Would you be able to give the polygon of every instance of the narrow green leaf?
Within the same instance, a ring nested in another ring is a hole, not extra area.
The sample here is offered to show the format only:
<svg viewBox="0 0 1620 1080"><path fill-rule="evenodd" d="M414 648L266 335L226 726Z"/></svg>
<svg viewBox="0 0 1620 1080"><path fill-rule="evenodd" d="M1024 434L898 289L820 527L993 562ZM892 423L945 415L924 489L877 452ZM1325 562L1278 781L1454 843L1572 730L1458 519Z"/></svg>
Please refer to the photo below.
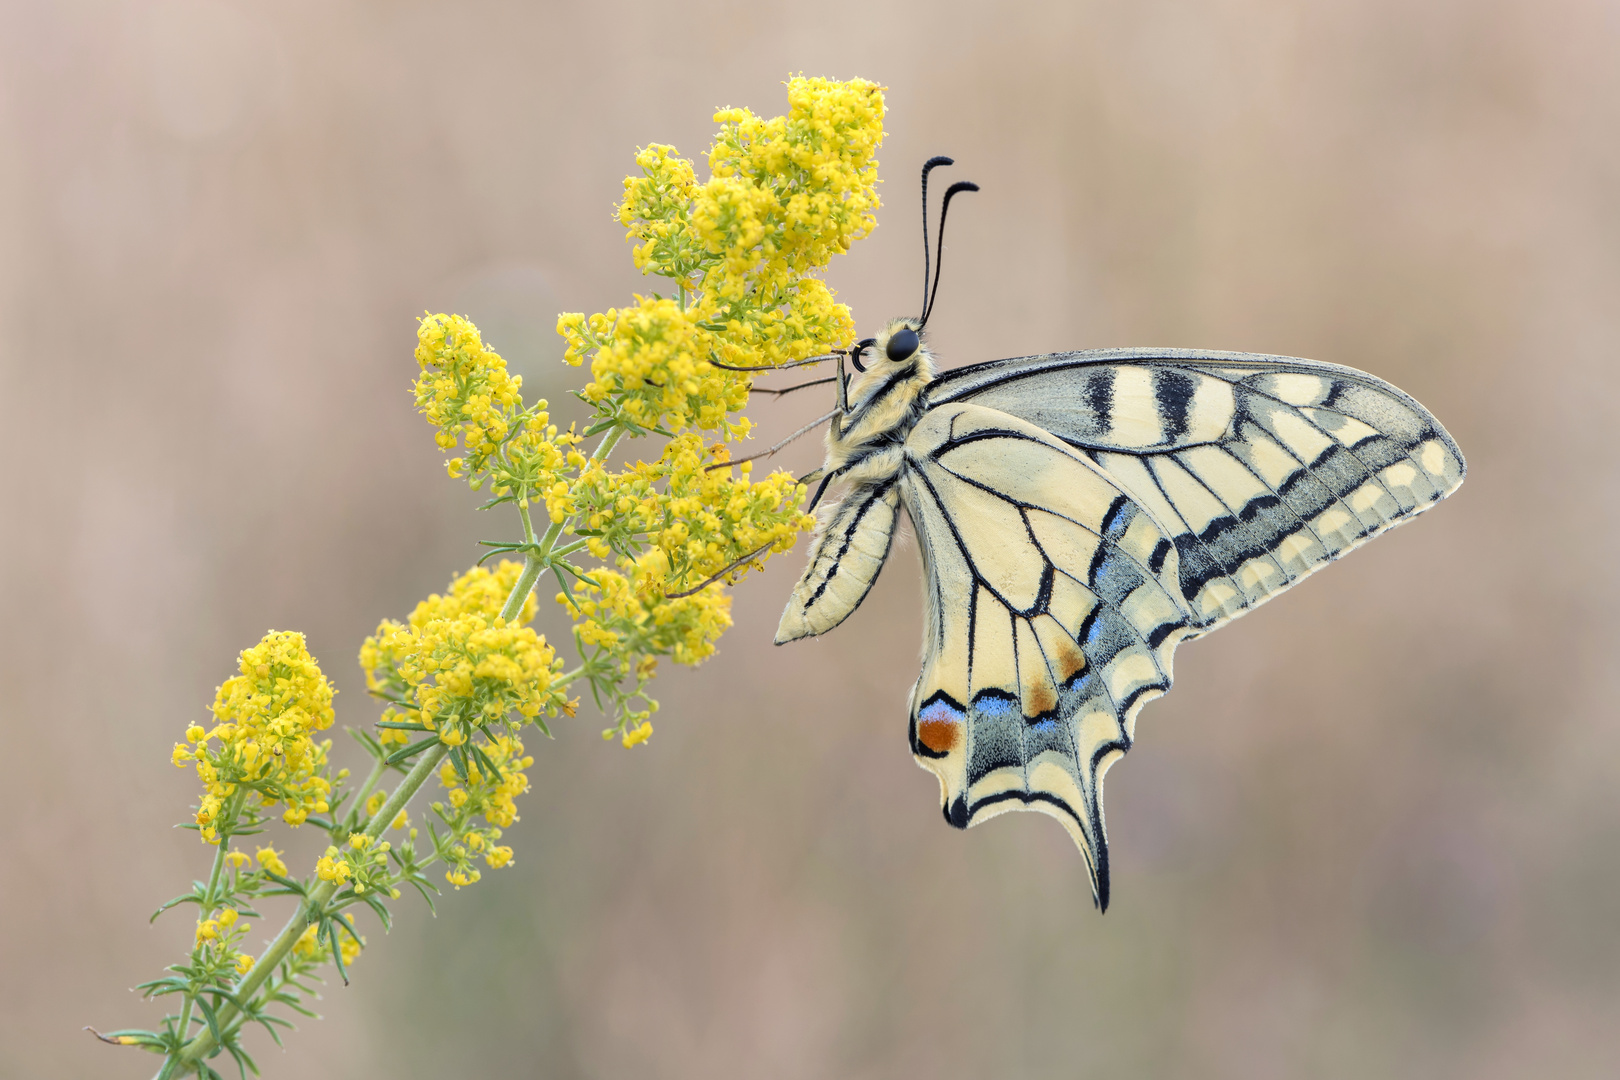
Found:
<svg viewBox="0 0 1620 1080"><path fill-rule="evenodd" d="M345 986L349 985L338 935L333 933L330 940L331 951L334 963Z"/></svg>
<svg viewBox="0 0 1620 1080"><path fill-rule="evenodd" d="M223 1044L223 1039L216 1015L213 1009L200 995L193 999L198 1008L202 1013L205 1021L216 1044Z"/></svg>
<svg viewBox="0 0 1620 1080"><path fill-rule="evenodd" d="M482 771L488 775L492 775L498 780L504 780L504 776L499 768L476 743L468 743L468 749Z"/></svg>
<svg viewBox="0 0 1620 1080"><path fill-rule="evenodd" d="M364 898L364 902L377 914L385 932L391 931L391 914L381 900L373 895L367 894Z"/></svg>
<svg viewBox="0 0 1620 1080"><path fill-rule="evenodd" d="M387 758L386 764L395 765L438 744L440 740L438 736L434 735L396 751Z"/></svg>
<svg viewBox="0 0 1620 1080"><path fill-rule="evenodd" d="M436 917L436 908L433 896L430 895L423 883L413 878L408 882L418 890L430 908L430 913Z"/></svg>
<svg viewBox="0 0 1620 1080"><path fill-rule="evenodd" d="M201 904L201 896L194 893L180 896L170 900L159 907L152 915L148 923L155 922L156 918L164 912L182 903L192 903Z"/></svg>

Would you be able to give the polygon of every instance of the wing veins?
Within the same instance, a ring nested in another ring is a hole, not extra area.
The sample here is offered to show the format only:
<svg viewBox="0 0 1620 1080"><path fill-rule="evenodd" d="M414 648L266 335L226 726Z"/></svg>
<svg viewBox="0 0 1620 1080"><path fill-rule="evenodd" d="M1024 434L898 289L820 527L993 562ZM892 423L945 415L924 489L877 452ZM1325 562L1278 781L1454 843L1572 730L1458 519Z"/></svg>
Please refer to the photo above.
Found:
<svg viewBox="0 0 1620 1080"><path fill-rule="evenodd" d="M1168 680L1169 674L1160 662L1156 649L1117 604L1098 593L1088 584L1067 571L1058 568L1057 572L1062 573L1088 592L1098 601L1098 606L1107 608L1113 612L1119 622L1126 626L1139 644L1147 651L1157 673ZM1069 637L1074 640L1074 636L1062 625L1061 621L1054 619ZM1083 642L1076 640L1076 645L1084 652L1085 647ZM1092 660L1087 656L1088 668ZM1098 682L1106 687L1099 677Z"/></svg>
<svg viewBox="0 0 1620 1080"><path fill-rule="evenodd" d="M1154 457L1146 457L1143 462L1144 468L1169 507L1181 522L1184 534L1189 536L1202 548L1211 565L1222 566L1222 572L1219 576L1231 586L1238 597L1247 597L1244 591L1225 568L1224 564L1216 559L1209 545L1198 533L1193 530L1181 510L1166 489L1154 466ZM1196 597L1183 597L1190 611ZM1250 606L1246 601L1240 610L1245 610ZM1216 579L1212 578L1203 582L1206 588L1209 581ZM1225 506L1224 501L1217 499L1217 502ZM1177 465L1187 472L1184 466ZM1181 584L1178 579L1178 591ZM1166 455L1155 455L1160 458Z"/></svg>
<svg viewBox="0 0 1620 1080"><path fill-rule="evenodd" d="M1367 473L1390 498L1397 508L1398 512L1396 516L1383 522L1366 533L1362 540L1369 539L1396 521L1412 516L1409 512L1400 509L1401 504L1400 500L1384 481L1377 471L1373 470L1356 451L1354 446L1348 445L1334 436L1333 432L1316 423L1312 418L1304 413L1302 408L1271 394L1246 384L1231 383L1235 386L1241 385L1244 391L1266 400L1291 411L1301 420L1329 439L1333 444L1351 455L1363 468ZM1375 384L1362 383L1364 387L1384 396L1395 396L1398 401L1406 395L1387 383L1382 387ZM1342 498L1335 491L1335 498L1359 523L1360 517L1353 509L1343 502ZM1328 408L1322 410L1363 423L1366 423L1340 410ZM1292 454L1292 450L1283 440L1267 430L1270 436ZM1375 428L1376 435L1392 438L1388 432ZM1420 405L1416 411L1420 419L1428 413ZM1357 447L1375 436L1369 436L1355 443ZM1330 392L1330 398L1337 395L1338 388L1336 384ZM1260 423L1251 413L1248 417L1252 422ZM1310 466L1294 455L1308 471ZM1403 454L1409 455L1411 450L1403 448ZM1397 395L1390 395L1389 390L1397 390ZM1355 545L1347 545L1344 550L1347 551ZM1321 481L1313 470L1311 475ZM1322 408L1322 406L1312 406L1312 408ZM1417 404L1414 399L1411 404ZM1324 484L1329 489L1333 489Z"/></svg>
<svg viewBox="0 0 1620 1080"><path fill-rule="evenodd" d="M1027 529L1029 528L1027 516L1027 511L1032 509L1047 513L1062 520L1069 522L1097 537L1103 546L1122 555L1143 572L1145 576L1159 585L1162 590L1163 586L1156 573L1143 563L1136 556L1108 538L1104 533L1095 528L1057 511L1041 506L1020 502L1009 497L1005 494L952 470L940 463L936 463L945 471L961 482L985 492L1020 510ZM1022 615L1009 601L998 592L990 582L982 577L974 565L958 535L958 546L962 551L976 579L994 594L1010 612ZM1117 482L1107 473L1103 472L1110 486L1123 497L1140 513L1149 516L1149 520L1158 525L1141 504L1130 497L1130 493L1119 487ZM1031 534L1031 539L1037 549L1045 560L1048 568L1061 570L1035 538ZM942 516L950 521L949 515L945 513L937 494L929 483L929 489L935 500L936 504L940 506ZM1171 537L1164 537L1164 529L1159 529L1161 537L1167 540ZM1090 585L1084 582L1078 582L1090 591ZM1037 610L1031 608L1030 614L1040 614ZM1173 604L1176 597L1171 596ZM1038 442L1038 440L1028 440L1027 441ZM1173 511L1174 504L1170 503ZM1066 574L1072 578L1073 574ZM1185 531L1190 532L1190 528Z"/></svg>
<svg viewBox="0 0 1620 1080"><path fill-rule="evenodd" d="M1301 471L1305 472L1333 497L1333 501L1359 525L1361 518L1334 487L1328 483L1316 472L1311 463L1305 461L1286 440L1271 430L1256 417L1251 414L1247 418L1258 427L1286 454L1298 463ZM1395 522L1388 521L1351 542L1344 545L1335 553L1328 553L1328 557L1312 569L1333 561ZM1331 433L1325 431L1313 424L1317 430L1331 439ZM1321 537L1313 530L1313 534L1321 544ZM1280 403L1291 409L1295 408L1284 401ZM1303 422L1310 423L1309 419L1301 416ZM1335 445L1343 448L1341 443L1333 440ZM1328 551L1327 546L1323 544L1324 553ZM1357 459L1366 469L1365 463Z"/></svg>
<svg viewBox="0 0 1620 1080"><path fill-rule="evenodd" d="M1316 541L1323 551L1327 551L1327 547L1313 525L1299 513L1278 489L1274 487L1240 457L1227 450L1226 452L1269 493L1278 500L1278 505L1284 508ZM1274 438L1250 416L1249 422L1253 423L1269 438L1281 445L1279 441ZM1183 463L1183 467L1191 472L1194 471Z"/></svg>
<svg viewBox="0 0 1620 1080"><path fill-rule="evenodd" d="M1176 464L1207 492L1217 503L1226 508L1230 516L1235 523L1241 524L1242 509L1234 507L1218 492L1190 465L1181 457L1181 451L1168 451L1167 456L1175 460ZM1289 575L1271 547L1265 547L1258 553L1265 555L1275 565L1285 581L1289 581ZM1239 583L1235 581L1231 582L1235 585ZM1227 454L1231 457L1237 458L1233 455ZM1248 557L1253 559L1253 554ZM1250 561L1246 557L1245 562ZM1245 607L1251 606L1246 603Z"/></svg>

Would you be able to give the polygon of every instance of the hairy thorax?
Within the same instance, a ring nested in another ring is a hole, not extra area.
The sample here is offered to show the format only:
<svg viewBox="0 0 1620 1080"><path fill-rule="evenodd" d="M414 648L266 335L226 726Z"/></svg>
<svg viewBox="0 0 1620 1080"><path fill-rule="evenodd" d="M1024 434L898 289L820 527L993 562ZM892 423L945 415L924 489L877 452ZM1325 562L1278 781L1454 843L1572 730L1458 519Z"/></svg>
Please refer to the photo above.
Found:
<svg viewBox="0 0 1620 1080"><path fill-rule="evenodd" d="M826 472L854 485L880 482L897 474L901 467L903 442L923 411L923 391L934 378L934 365L926 348L919 348L913 355L898 363L883 358L855 377L848 389L849 413L834 420L827 433ZM873 351L882 356L881 348Z"/></svg>

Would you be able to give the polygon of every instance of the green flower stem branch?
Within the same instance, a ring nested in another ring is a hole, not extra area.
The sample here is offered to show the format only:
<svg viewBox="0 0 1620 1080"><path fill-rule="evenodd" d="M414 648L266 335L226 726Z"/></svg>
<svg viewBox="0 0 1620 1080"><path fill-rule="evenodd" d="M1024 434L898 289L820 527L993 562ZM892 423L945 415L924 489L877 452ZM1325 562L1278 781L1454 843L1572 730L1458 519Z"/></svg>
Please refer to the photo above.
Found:
<svg viewBox="0 0 1620 1080"><path fill-rule="evenodd" d="M310 891L302 903L234 991L234 998L245 1003L250 1002L283 961L309 925L319 919L339 889L339 882L324 882ZM375 841L428 779L435 774L450 749L442 743L424 752L402 782L367 823L364 834ZM166 1080L185 1075L220 1046L211 1029L205 1028L156 1074L155 1080ZM223 1028L238 1020L242 1010L229 1004L218 1012L218 1025ZM216 862L216 874L223 861L224 844ZM373 781L381 772L374 769Z"/></svg>

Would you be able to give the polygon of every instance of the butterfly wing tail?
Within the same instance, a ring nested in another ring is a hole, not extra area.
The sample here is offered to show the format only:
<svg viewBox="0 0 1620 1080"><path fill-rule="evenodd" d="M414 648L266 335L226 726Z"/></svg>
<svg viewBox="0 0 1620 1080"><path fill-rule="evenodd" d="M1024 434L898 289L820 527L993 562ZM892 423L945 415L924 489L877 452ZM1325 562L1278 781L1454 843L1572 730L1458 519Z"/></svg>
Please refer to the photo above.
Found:
<svg viewBox="0 0 1620 1080"><path fill-rule="evenodd" d="M1109 762L1101 763L1091 784L1065 723L1055 719L1028 725L1015 703L989 697L966 710L946 694L937 691L918 704L914 695L909 738L916 762L939 779L943 816L948 824L963 830L1015 809L1043 812L1061 823L1086 860L1095 904L1106 911L1109 895L1108 855L1101 800L1101 777Z"/></svg>

